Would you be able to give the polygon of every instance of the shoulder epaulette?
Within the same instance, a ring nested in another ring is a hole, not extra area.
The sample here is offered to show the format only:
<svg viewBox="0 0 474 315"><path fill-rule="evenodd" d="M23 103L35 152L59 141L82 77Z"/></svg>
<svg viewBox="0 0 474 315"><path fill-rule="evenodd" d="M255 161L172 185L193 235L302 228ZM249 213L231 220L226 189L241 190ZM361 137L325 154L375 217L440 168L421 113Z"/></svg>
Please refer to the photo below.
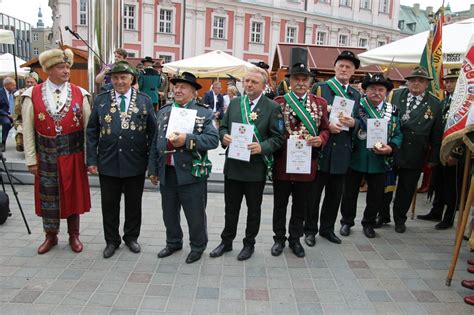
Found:
<svg viewBox="0 0 474 315"><path fill-rule="evenodd" d="M167 103L162 106L159 108L161 109L172 105L172 103Z"/></svg>
<svg viewBox="0 0 474 315"><path fill-rule="evenodd" d="M436 95L432 92L430 91L428 91L429 94L434 97L439 101L441 101L441 99Z"/></svg>
<svg viewBox="0 0 474 315"><path fill-rule="evenodd" d="M200 103L196 102L195 104L202 107L207 108L211 107L207 104Z"/></svg>
<svg viewBox="0 0 474 315"><path fill-rule="evenodd" d="M110 94L110 90L106 90L108 91L103 91L96 95L97 96L103 95L106 94Z"/></svg>

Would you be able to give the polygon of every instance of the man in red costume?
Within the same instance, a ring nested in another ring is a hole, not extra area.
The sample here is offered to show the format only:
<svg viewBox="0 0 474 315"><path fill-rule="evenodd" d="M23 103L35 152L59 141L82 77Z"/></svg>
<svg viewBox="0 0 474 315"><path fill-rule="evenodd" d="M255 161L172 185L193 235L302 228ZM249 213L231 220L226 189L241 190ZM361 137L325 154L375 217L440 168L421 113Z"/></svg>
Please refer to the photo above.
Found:
<svg viewBox="0 0 474 315"><path fill-rule="evenodd" d="M35 206L36 214L42 217L46 240L38 247L38 253L43 254L47 252L58 243L58 233L61 219L67 218L69 238L69 243L73 252L82 252L83 246L79 239L79 214L89 211L91 206L88 180L86 170L84 152L84 133L90 113L90 108L87 91L69 82L70 72L74 57L72 50L53 49L40 53L39 60L43 70L48 74L48 79L44 82L33 87L23 93L24 100L22 111L24 135L25 159L29 172L35 175Z"/></svg>

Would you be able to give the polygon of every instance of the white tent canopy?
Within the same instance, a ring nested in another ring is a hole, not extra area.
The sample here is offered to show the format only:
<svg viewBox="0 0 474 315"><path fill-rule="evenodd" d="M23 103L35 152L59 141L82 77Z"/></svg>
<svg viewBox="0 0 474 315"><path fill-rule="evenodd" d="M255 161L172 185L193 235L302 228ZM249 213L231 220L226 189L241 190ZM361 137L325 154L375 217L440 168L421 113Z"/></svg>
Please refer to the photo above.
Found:
<svg viewBox="0 0 474 315"><path fill-rule="evenodd" d="M424 49L428 36L428 31L410 36L380 47L365 52L358 55L361 61L361 66L375 65L382 65L405 66L409 67L419 64L420 59ZM455 23L443 26L442 34L443 38L442 48L443 52L443 64L446 66L459 66L464 56L472 34L474 34L474 18L472 18Z"/></svg>
<svg viewBox="0 0 474 315"><path fill-rule="evenodd" d="M7 76L10 76L14 77L15 73L14 61L13 60L13 55L9 53L5 53L5 54L0 55L0 78L3 78ZM20 65L25 63L25 61L20 58L16 57L14 58L16 59L17 73L19 78L23 78L25 76L30 72L30 68L20 68Z"/></svg>
<svg viewBox="0 0 474 315"><path fill-rule="evenodd" d="M243 77L250 68L254 67L254 65L219 50L216 50L208 53L170 63L164 64L163 72L171 74L186 72L192 73L197 77L204 78L219 77L223 78L227 77L227 74L231 75L237 78Z"/></svg>

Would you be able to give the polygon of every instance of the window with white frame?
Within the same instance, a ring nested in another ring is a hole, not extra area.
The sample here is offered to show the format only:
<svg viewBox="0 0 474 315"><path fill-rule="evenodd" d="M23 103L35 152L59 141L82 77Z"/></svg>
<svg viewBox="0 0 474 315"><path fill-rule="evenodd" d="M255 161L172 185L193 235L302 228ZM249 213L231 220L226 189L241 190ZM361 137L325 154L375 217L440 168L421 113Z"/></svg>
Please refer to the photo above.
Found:
<svg viewBox="0 0 474 315"><path fill-rule="evenodd" d="M368 47L368 39L366 38L359 38L359 42L358 46L361 47Z"/></svg>
<svg viewBox="0 0 474 315"><path fill-rule="evenodd" d="M380 40L378 40L377 43L377 47L380 47L386 45L386 41Z"/></svg>
<svg viewBox="0 0 474 315"><path fill-rule="evenodd" d="M382 13L386 13L386 15L389 11L389 0L380 0L379 5L379 12Z"/></svg>
<svg viewBox="0 0 474 315"><path fill-rule="evenodd" d="M124 29L129 30L135 30L135 13L136 7L132 5L124 5L123 8L123 23Z"/></svg>
<svg viewBox="0 0 474 315"><path fill-rule="evenodd" d="M33 48L33 54L35 55L39 55L39 49L37 48Z"/></svg>
<svg viewBox="0 0 474 315"><path fill-rule="evenodd" d="M225 39L225 30L226 18L222 16L214 16L213 21L213 38L216 39Z"/></svg>
<svg viewBox="0 0 474 315"><path fill-rule="evenodd" d="M286 32L286 40L284 40L288 43L292 43L296 42L296 38L297 28L292 26L288 26Z"/></svg>
<svg viewBox="0 0 474 315"><path fill-rule="evenodd" d="M319 3L330 4L331 2L331 0L319 0Z"/></svg>
<svg viewBox="0 0 474 315"><path fill-rule="evenodd" d="M87 0L80 0L79 5L79 25L87 25Z"/></svg>
<svg viewBox="0 0 474 315"><path fill-rule="evenodd" d="M251 35L250 42L255 43L262 43L263 41L262 30L263 32L263 24L264 23L260 22L253 21L251 24Z"/></svg>
<svg viewBox="0 0 474 315"><path fill-rule="evenodd" d="M325 32L318 31L317 33L316 40L316 44L319 45L326 45L327 43L326 44L327 33Z"/></svg>
<svg viewBox="0 0 474 315"><path fill-rule="evenodd" d="M371 8L371 0L361 0L360 3L360 8L363 9L370 10Z"/></svg>
<svg viewBox="0 0 474 315"><path fill-rule="evenodd" d="M162 33L172 33L172 24L173 10L165 9L160 9L159 20L159 32Z"/></svg>
<svg viewBox="0 0 474 315"><path fill-rule="evenodd" d="M348 44L348 35L344 34L340 34L338 38L338 45L341 46L347 46Z"/></svg>
<svg viewBox="0 0 474 315"><path fill-rule="evenodd" d="M339 0L339 4L340 6L351 7L351 0Z"/></svg>
<svg viewBox="0 0 474 315"><path fill-rule="evenodd" d="M38 41L38 33L33 33L33 41Z"/></svg>
<svg viewBox="0 0 474 315"><path fill-rule="evenodd" d="M164 64L172 62L172 56L170 55L159 55L159 59L163 60L160 62L163 64Z"/></svg>

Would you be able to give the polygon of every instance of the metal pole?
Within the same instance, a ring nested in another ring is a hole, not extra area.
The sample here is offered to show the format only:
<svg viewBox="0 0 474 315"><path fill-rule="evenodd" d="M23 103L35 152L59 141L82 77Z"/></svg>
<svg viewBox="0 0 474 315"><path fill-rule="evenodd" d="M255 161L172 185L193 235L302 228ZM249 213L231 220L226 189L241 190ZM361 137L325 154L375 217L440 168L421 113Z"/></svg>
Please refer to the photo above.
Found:
<svg viewBox="0 0 474 315"><path fill-rule="evenodd" d="M186 0L183 0L183 7L182 30L182 34L181 55L181 59L184 59L185 43L185 37L186 31L185 33L186 17Z"/></svg>
<svg viewBox="0 0 474 315"><path fill-rule="evenodd" d="M13 45L13 58L14 66L15 80L17 88L19 87L18 82L17 66L16 61L16 47L17 43L16 34L16 28L15 28L13 33L14 37L14 41L15 43Z"/></svg>
<svg viewBox="0 0 474 315"><path fill-rule="evenodd" d="M306 12L307 14L308 4L308 0L305 0L304 9L305 15L304 20L303 37L303 44L307 43L306 42L306 34L307 20L307 16Z"/></svg>

